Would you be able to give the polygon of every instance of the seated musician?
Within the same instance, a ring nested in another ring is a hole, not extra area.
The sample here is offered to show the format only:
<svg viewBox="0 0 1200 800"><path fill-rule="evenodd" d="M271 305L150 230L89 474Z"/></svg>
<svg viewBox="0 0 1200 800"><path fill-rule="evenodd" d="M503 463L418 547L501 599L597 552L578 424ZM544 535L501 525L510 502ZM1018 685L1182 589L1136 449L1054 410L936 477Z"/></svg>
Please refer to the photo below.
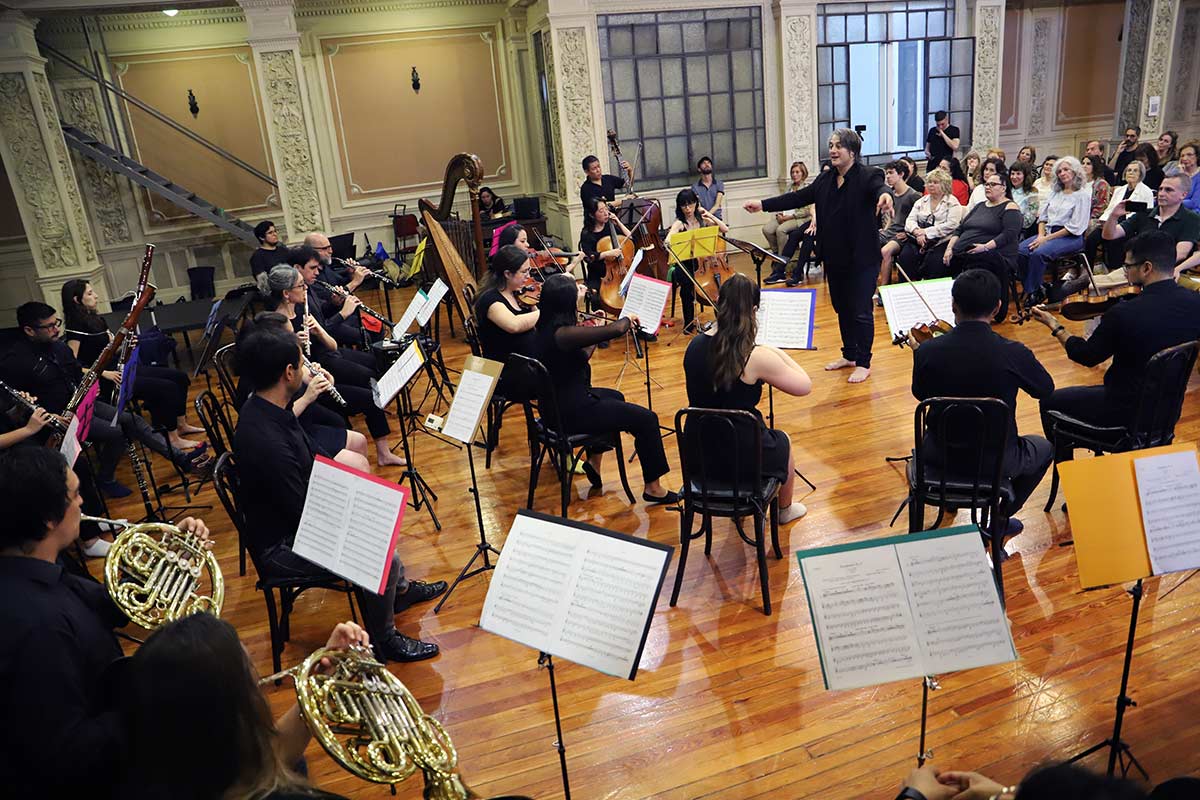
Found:
<svg viewBox="0 0 1200 800"><path fill-rule="evenodd" d="M291 549L302 512L316 451L288 406L301 385L301 353L296 335L267 326L251 332L239 345L239 365L255 390L240 411L232 446L240 480L242 504L250 538L246 544L269 577L332 577L330 573L294 553ZM381 660L414 661L436 656L438 645L413 639L395 631L394 615L414 604L429 600L445 592L446 582L425 583L406 579L399 557L394 554L383 595L365 590L364 618L377 655Z"/></svg>
<svg viewBox="0 0 1200 800"><path fill-rule="evenodd" d="M765 382L792 396L805 396L811 392L812 384L808 374L787 354L778 348L756 344L759 289L749 277L739 273L721 286L716 308L717 326L692 340L688 347L683 362L689 406L750 411L758 417L762 434L762 476L781 481L779 523L788 523L805 515L807 510L803 503L794 500L795 464L789 436L784 432L766 427L757 408ZM736 442L712 442L708 463L713 463L713 456L737 446ZM755 453L739 455L740 464L752 464Z"/></svg>
<svg viewBox="0 0 1200 800"><path fill-rule="evenodd" d="M1139 235L1131 241L1125 253L1124 271L1129 283L1142 288L1141 293L1119 303L1104 313L1098 326L1089 338L1071 335L1053 314L1041 307L1032 308L1033 318L1050 328L1052 335L1063 347L1071 360L1085 366L1096 366L1111 358L1112 362L1104 374L1103 386L1080 386L1060 389L1041 403L1043 425L1048 437L1052 438L1052 421L1046 412L1055 410L1086 423L1102 426L1130 425L1139 401L1144 370L1151 357L1161 350L1200 338L1200 293L1189 291L1172 280L1177 252L1175 238L1168 231L1154 230Z"/></svg>
<svg viewBox="0 0 1200 800"><path fill-rule="evenodd" d="M489 187L484 186L479 191L479 208L481 220L489 220L507 215L509 213L506 205L502 199Z"/></svg>
<svg viewBox="0 0 1200 800"><path fill-rule="evenodd" d="M625 160L620 161L620 167L626 174L625 178L603 173L603 168L598 158L594 155L589 155L582 160L582 168L587 177L580 187L580 196L581 202L586 209L589 198L597 197L610 202L615 201L615 194L617 190L627 188L629 182L633 177L632 166Z"/></svg>
<svg viewBox="0 0 1200 800"><path fill-rule="evenodd" d="M98 581L69 572L58 559L79 535L81 498L78 479L59 452L44 447L21 447L0 455L0 502L5 510L5 524L0 527L0 712L7 723L0 734L0 782L6 796L17 798L115 797L113 790L125 756L125 740L116 710L107 708L111 687L107 667L123 655L112 630L128 622ZM185 517L178 526L207 539L207 528L199 521Z"/></svg>
<svg viewBox="0 0 1200 800"><path fill-rule="evenodd" d="M252 276L256 278L260 273L264 273L277 264L286 263L287 247L281 244L273 221L264 220L255 226L254 233L259 242L259 246L251 256L250 261Z"/></svg>
<svg viewBox="0 0 1200 800"><path fill-rule="evenodd" d="M1002 400L1008 408L1008 432L1006 453L989 455L1003 458L1003 475L1012 482L1014 498L1012 505L1001 510L1010 519L1004 537L1016 536L1024 526L1015 516L1040 482L1053 458L1050 443L1039 435L1018 436L1015 417L1018 389L1044 402L1054 390L1054 380L1024 344L1009 340L992 331L991 324L1001 302L1001 283L989 270L967 269L953 281L952 298L955 326L950 332L921 344L914 352L912 395L920 401L934 397L988 397ZM949 453L951 464L940 463L943 447L937 436L937 425L931 422L927 439L922 445L932 465L973 477L980 455L974 451L964 454L961 464ZM995 463L984 461L984 475L989 474ZM973 443L974 436L964 434Z"/></svg>
<svg viewBox="0 0 1200 800"><path fill-rule="evenodd" d="M187 451L203 447L203 443L185 439L185 435L203 434L205 430L186 424L190 378L182 370L141 363L136 368L133 397L141 401L149 412L154 427L166 431L170 445L178 450ZM83 366L88 369L113 337L98 311L99 298L90 283L80 278L65 282L61 290L66 329L63 339ZM121 377L114 369L102 373L103 378L115 388Z"/></svg>
<svg viewBox="0 0 1200 800"><path fill-rule="evenodd" d="M322 317L317 303L308 303L308 317L304 315L307 286L305 274L314 274L316 259L309 247L294 248L290 259L300 267L277 266L273 268L260 288L266 298L268 308L282 314L296 332L302 344L307 341L314 359L336 379L338 390L346 400L349 414L363 414L369 431L375 443L377 462L380 466L405 466L405 460L391 452L387 438L391 431L385 413L376 406L369 385L376 374L375 359L369 354L340 347L326 327L329 321ZM341 320L336 314L334 320Z"/></svg>
<svg viewBox="0 0 1200 800"><path fill-rule="evenodd" d="M716 226L722 234L729 230L728 225L721 220L716 218L702 206L694 190L685 188L677 194L675 212L676 218L667 233L666 243L669 247L671 237L679 232L711 226ZM695 333L694 318L695 288L686 275L677 274L681 266L694 276L698 265L698 259L688 259L676 264L675 280L679 288L678 294L681 305L684 325L684 332L688 334Z"/></svg>
<svg viewBox="0 0 1200 800"><path fill-rule="evenodd" d="M591 197L584 203L585 219L579 236L578 249L583 254L585 266L585 283L591 292L598 292L607 269L606 259L611 259L623 255L620 247L613 247L604 251L599 251L599 242L606 237L613 244L619 243L622 237L631 236L630 231L610 209L608 205L601 197Z"/></svg>
<svg viewBox="0 0 1200 800"><path fill-rule="evenodd" d="M319 279L327 283L342 287L347 291L352 293L367 279L372 276L371 271L352 260L342 262L341 266L333 264L333 248L327 236L320 232L311 232L304 237L304 244L313 249L317 256L319 264ZM340 298L335 298L335 307L341 307Z"/></svg>
<svg viewBox="0 0 1200 800"><path fill-rule="evenodd" d="M656 412L625 401L623 395L616 390L592 386L589 360L596 344L627 334L636 322L627 317L609 325L593 326L578 326L576 310L580 289L570 275L558 274L549 277L543 286L540 300L541 318L537 329L536 348L553 381L562 422L568 434L604 434L626 432L633 435L645 486L642 499L649 504L671 504L679 502L679 495L663 486L660 479L669 472ZM592 485L598 489L602 486L599 452L589 452L585 471Z"/></svg>
<svg viewBox="0 0 1200 800"><path fill-rule="evenodd" d="M120 791L125 800L260 798L264 800L340 800L340 796L318 791L293 769L302 759L311 734L296 703L275 721L258 684L258 675L233 625L210 614L195 614L164 625L154 631L132 657L129 667L130 676L119 702L130 753L137 753L137 762L128 766ZM325 646L334 649L348 649L350 645L371 645L367 633L354 622L336 624ZM197 751L207 755L196 759Z"/></svg>
<svg viewBox="0 0 1200 800"><path fill-rule="evenodd" d="M52 306L32 300L17 308L17 321L24 335L0 359L0 377L13 387L37 397L44 408L55 416L63 413L85 371L68 346L60 340L61 324ZM127 451L127 444L130 439L140 442L157 454L169 458L184 471L204 471L212 460L201 451L185 452L170 446L164 437L155 432L144 419L127 411L121 412L116 425L111 423L117 413L113 405L97 400L86 441L96 444L100 449L97 480L100 489L110 497L126 497L131 491L115 480L116 466Z"/></svg>
<svg viewBox="0 0 1200 800"><path fill-rule="evenodd" d="M516 245L508 245L500 249L489 263L489 272L474 307L481 347L484 357L503 363L513 353L536 357L534 350L535 328L540 318L540 311L537 305L524 305L518 298L518 291L530 281L529 254ZM502 374L496 390L499 395L511 400L520 400L528 394L527 390L515 385L507 369Z"/></svg>
<svg viewBox="0 0 1200 800"><path fill-rule="evenodd" d="M374 471L367 457L366 436L347 427L347 422L341 411L349 411L334 404L329 394L335 383L334 377L317 362L308 361L316 371L314 375L302 361L302 376L304 387L292 397L291 410L313 442L315 451L329 458L365 472ZM257 314L252 322L245 323L238 332L237 343L241 341L258 327L272 327L292 333L292 324L282 313L265 311ZM242 377L242 369L237 359L238 351L235 347L235 367L239 376L235 392L235 406L240 409L252 392L249 382Z"/></svg>

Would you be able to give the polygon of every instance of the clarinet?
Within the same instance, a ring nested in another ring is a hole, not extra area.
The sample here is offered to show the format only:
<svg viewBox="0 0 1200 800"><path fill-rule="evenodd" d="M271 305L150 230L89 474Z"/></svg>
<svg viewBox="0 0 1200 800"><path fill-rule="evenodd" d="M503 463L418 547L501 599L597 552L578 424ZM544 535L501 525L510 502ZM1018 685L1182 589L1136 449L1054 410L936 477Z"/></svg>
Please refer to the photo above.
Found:
<svg viewBox="0 0 1200 800"><path fill-rule="evenodd" d="M15 389L4 382L0 380L0 389L8 393L18 404L32 412L38 408L37 404L31 401ZM67 427L58 417L51 415L48 426L61 435L66 433Z"/></svg>
<svg viewBox="0 0 1200 800"><path fill-rule="evenodd" d="M395 328L395 323L372 309L368 306L360 302L359 311L366 314L391 328ZM314 282L321 285L343 298L348 298L352 295L342 287L333 285L319 279Z"/></svg>
<svg viewBox="0 0 1200 800"><path fill-rule="evenodd" d="M347 409L348 405L341 393L331 384L326 391L333 400L342 408ZM308 370L310 375L314 378L321 374L318 369L308 358L304 358L304 367Z"/></svg>
<svg viewBox="0 0 1200 800"><path fill-rule="evenodd" d="M135 479L144 504L148 520L153 520L158 518L151 498L142 460L137 451L134 438L129 438L127 442L127 451Z"/></svg>
<svg viewBox="0 0 1200 800"><path fill-rule="evenodd" d="M348 261L334 257L330 260L334 264L350 270L357 266L362 266L370 272L372 276L388 287L393 288L401 288L399 283L392 279L386 273L372 269L367 266L359 264L356 262L352 264Z"/></svg>

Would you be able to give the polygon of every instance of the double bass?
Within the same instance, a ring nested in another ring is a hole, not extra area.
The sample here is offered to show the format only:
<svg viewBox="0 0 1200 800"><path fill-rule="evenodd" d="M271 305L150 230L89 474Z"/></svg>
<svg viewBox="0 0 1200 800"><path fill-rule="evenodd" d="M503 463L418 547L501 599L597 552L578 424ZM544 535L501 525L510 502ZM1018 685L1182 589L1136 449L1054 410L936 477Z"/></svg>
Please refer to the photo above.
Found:
<svg viewBox="0 0 1200 800"><path fill-rule="evenodd" d="M640 198L633 191L631 178L629 195L614 209L620 219L629 227L636 248L643 251L644 273L660 280L666 280L670 266L670 260L661 236L663 228L663 220L661 208L656 200ZM616 158L622 158L616 131L609 128L607 135L610 151Z"/></svg>

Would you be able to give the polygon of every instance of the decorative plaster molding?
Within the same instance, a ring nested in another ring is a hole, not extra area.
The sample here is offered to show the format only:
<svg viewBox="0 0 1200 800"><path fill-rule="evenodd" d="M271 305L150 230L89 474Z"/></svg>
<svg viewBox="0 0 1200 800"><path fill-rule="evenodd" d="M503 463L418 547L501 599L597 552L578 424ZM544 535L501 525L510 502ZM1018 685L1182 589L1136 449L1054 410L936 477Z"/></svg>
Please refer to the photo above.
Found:
<svg viewBox="0 0 1200 800"><path fill-rule="evenodd" d="M551 39L551 31L547 29L542 32L542 42L548 94L548 104L550 119L551 135L553 139L553 148L557 155L555 162L556 178L559 198L568 198L567 182L565 170L565 155L562 151L563 138L561 128L559 113L557 83L555 66L554 49Z"/></svg>
<svg viewBox="0 0 1200 800"><path fill-rule="evenodd" d="M785 92L785 132L788 156L788 163L803 161L814 164L818 162L814 133L815 122L818 118L813 88L816 72L814 61L813 16L806 15L787 17L784 23L783 56L785 74L799 76L792 90Z"/></svg>
<svg viewBox="0 0 1200 800"><path fill-rule="evenodd" d="M1123 27L1124 43L1121 61L1122 73L1119 89L1117 119L1119 131L1138 124L1145 71L1145 62L1149 40L1150 20L1154 0L1127 0L1125 22Z"/></svg>
<svg viewBox="0 0 1200 800"><path fill-rule="evenodd" d="M1032 72L1030 82L1031 99L1030 104L1030 115L1027 135L1033 138L1044 133L1047 101L1049 36L1051 21L1046 17L1038 17L1034 23Z"/></svg>
<svg viewBox="0 0 1200 800"><path fill-rule="evenodd" d="M585 28L554 29L555 45L556 78L559 96L566 119L566 129L558 139L563 145L562 161L566 164L577 164L595 149L594 127L596 120L592 104L592 89L589 70L589 57ZM565 176L560 186L565 186Z"/></svg>
<svg viewBox="0 0 1200 800"><path fill-rule="evenodd" d="M301 2L295 13L297 18L329 17L355 13L405 12L419 9L498 5L504 4L507 0L378 0L374 2L367 0L318 0L314 2Z"/></svg>
<svg viewBox="0 0 1200 800"><path fill-rule="evenodd" d="M103 168L92 159L79 156L75 159L83 176L84 186L98 231L103 245L108 246L130 242L131 235L121 190L121 180L114 172ZM104 127L101 121L95 90L88 86L60 90L62 118L69 124L104 139Z"/></svg>
<svg viewBox="0 0 1200 800"><path fill-rule="evenodd" d="M1193 69L1195 49L1194 43L1200 42L1200 7L1191 7L1184 11L1181 24L1180 47L1177 52L1176 71L1173 79L1174 93L1172 108L1172 120L1183 120L1186 116Z"/></svg>
<svg viewBox="0 0 1200 800"><path fill-rule="evenodd" d="M274 152L282 194L286 198L285 211L291 230L300 231L320 230L322 217L314 167L298 77L297 55L295 49L258 53L262 66L266 100L269 107L273 130Z"/></svg>
<svg viewBox="0 0 1200 800"><path fill-rule="evenodd" d="M1178 0L1154 0L1152 24L1145 67L1145 82L1140 110L1143 137L1149 139L1157 137L1162 130L1166 108L1172 45L1174 41L1175 18L1178 7ZM1154 96L1160 97L1159 113L1155 116L1149 116L1149 98Z"/></svg>
<svg viewBox="0 0 1200 800"><path fill-rule="evenodd" d="M59 114L53 99L48 81L44 73L34 72L32 76L42 110L46 128L43 135L43 141L47 143L57 163L62 189L75 223L75 234L87 263L95 263L96 254L86 213L77 185L72 165L59 122Z"/></svg>
<svg viewBox="0 0 1200 800"><path fill-rule="evenodd" d="M243 24L245 19L241 9L235 5L226 7L214 8L183 9L174 17L167 17L158 11L140 13L106 14L98 17L102 32L125 32L152 31L224 24ZM45 18L39 25L40 32L45 33L73 35L79 33L78 16L66 15L58 15Z"/></svg>
<svg viewBox="0 0 1200 800"><path fill-rule="evenodd" d="M976 4L975 43L974 107L972 147L981 150L995 146L999 133L999 101L1001 90L1001 59L1003 32L1003 6Z"/></svg>
<svg viewBox="0 0 1200 800"><path fill-rule="evenodd" d="M80 266L62 198L51 166L50 155L46 148L43 133L39 128L26 78L23 73L2 73L0 78L0 134L12 160L6 165L19 207L33 219L22 216L27 238L37 257L38 271L74 269Z"/></svg>

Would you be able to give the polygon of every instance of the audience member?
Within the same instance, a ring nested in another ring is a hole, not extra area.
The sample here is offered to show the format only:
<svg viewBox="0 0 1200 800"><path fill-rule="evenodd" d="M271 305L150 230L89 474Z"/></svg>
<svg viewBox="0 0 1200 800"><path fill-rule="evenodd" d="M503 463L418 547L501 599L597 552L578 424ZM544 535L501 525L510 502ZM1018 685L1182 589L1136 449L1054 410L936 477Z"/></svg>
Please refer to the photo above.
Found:
<svg viewBox="0 0 1200 800"><path fill-rule="evenodd" d="M1153 144L1147 143L1140 143L1134 150L1134 158L1143 164L1145 168L1145 176L1144 181L1150 189L1156 191L1164 175L1164 170L1159 166L1158 152Z"/></svg>
<svg viewBox="0 0 1200 800"><path fill-rule="evenodd" d="M964 214L969 213L973 207L985 199L985 193L984 184L989 176L999 176L1007 189L1008 185L1008 172L1003 160L995 157L988 157L984 161L980 171L981 175L980 182L974 186L968 201L964 208Z"/></svg>
<svg viewBox="0 0 1200 800"><path fill-rule="evenodd" d="M1182 207L1182 201L1190 189L1190 179L1178 171L1164 178L1156 194L1158 206L1154 209L1136 212L1125 216L1125 202L1119 203L1103 226L1102 235L1106 241L1131 240L1141 234L1156 230L1169 234L1175 246L1175 261L1171 266L1186 261L1200 237L1200 215Z"/></svg>
<svg viewBox="0 0 1200 800"><path fill-rule="evenodd" d="M1028 238L1036 233L1037 218L1040 210L1040 196L1034 188L1034 175L1037 169L1031 162L1019 160L1009 167L1009 182L1012 188L1012 198L1021 210L1022 220L1022 238Z"/></svg>
<svg viewBox="0 0 1200 800"><path fill-rule="evenodd" d="M697 163L698 179L691 187L699 199L700 207L710 212L715 219L723 219L723 208L725 196L724 182L714 177L712 158L704 156Z"/></svg>
<svg viewBox="0 0 1200 800"><path fill-rule="evenodd" d="M925 190L924 180L918 173L918 168L915 160L908 156L904 156L899 159L909 165L909 175L906 181L910 188L918 192L918 194L923 194Z"/></svg>
<svg viewBox="0 0 1200 800"><path fill-rule="evenodd" d="M1177 165L1177 154L1178 132L1168 130L1162 133L1156 140L1154 145L1158 164L1165 173Z"/></svg>
<svg viewBox="0 0 1200 800"><path fill-rule="evenodd" d="M1131 160L1126 165L1122 183L1116 186L1111 193L1108 205L1099 217L1100 226L1092 229L1088 234L1085 245L1085 254L1093 264L1103 264L1107 269L1119 273L1118 265L1122 263L1123 245L1114 241L1110 243L1105 241L1102 234L1102 227L1114 213L1117 207L1128 201L1144 203L1148 206L1153 205L1155 194L1141 181L1146 171L1140 161ZM1117 214L1116 221L1121 222L1121 215Z"/></svg>
<svg viewBox="0 0 1200 800"><path fill-rule="evenodd" d="M1189 177L1192 184L1187 197L1183 201L1184 208L1196 212L1200 212L1200 170L1200 142L1192 141L1185 144L1179 149L1178 170Z"/></svg>
<svg viewBox="0 0 1200 800"><path fill-rule="evenodd" d="M893 259L908 236L905 225L912 208L921 195L907 185L908 164L903 161L893 161L885 165L884 170L885 181L893 195L893 212L885 227L880 230L879 237L882 258L879 276L879 285L886 285L890 283ZM876 294L876 303L880 302L879 294Z"/></svg>
<svg viewBox="0 0 1200 800"><path fill-rule="evenodd" d="M929 264L928 277L939 277L946 274L957 275L970 268L982 268L994 275L999 283L1000 309L995 319L999 323L1007 315L1010 277L1016 266L1021 220L1019 207L1007 195L1007 183L998 175L991 175L985 181L986 198L965 215L957 230L952 234L944 251L941 268L935 263Z"/></svg>
<svg viewBox="0 0 1200 800"><path fill-rule="evenodd" d="M1101 225L1099 218L1107 207L1111 194L1111 186L1103 176L1105 166L1100 156L1085 155L1081 162L1084 170L1085 182L1084 188L1091 193L1091 202L1089 231Z"/></svg>
<svg viewBox="0 0 1200 800"><path fill-rule="evenodd" d="M806 227L811 216L811 205L800 209L776 213L770 216L762 227L762 233L767 242L769 249L776 253L781 253L787 241L787 237L792 231L802 227ZM808 183L808 170L803 161L792 162L789 172L791 181L788 191L797 191ZM784 269L776 269L781 279L776 282L782 282Z"/></svg>
<svg viewBox="0 0 1200 800"><path fill-rule="evenodd" d="M942 109L934 113L935 125L928 130L924 149L927 159L927 173L936 169L942 160L948 158L953 159L960 143L960 130L955 126L950 124L948 113Z"/></svg>
<svg viewBox="0 0 1200 800"><path fill-rule="evenodd" d="M965 177L968 187L972 192L981 180L981 172L982 158L977 151L971 150L961 160L962 171Z"/></svg>
<svg viewBox="0 0 1200 800"><path fill-rule="evenodd" d="M1085 143L1085 155L1099 157L1104 166L1104 178L1112 188L1118 184L1118 178L1117 174L1107 163L1104 157L1104 143L1096 138Z"/></svg>
<svg viewBox="0 0 1200 800"><path fill-rule="evenodd" d="M1138 144L1141 131L1140 126L1131 126L1126 129L1122 140L1110 157L1109 163L1116 175L1123 176L1125 167L1134 157L1134 151Z"/></svg>
<svg viewBox="0 0 1200 800"><path fill-rule="evenodd" d="M932 265L940 261L947 238L957 228L962 216L962 207L957 198L951 193L952 183L949 173L941 168L926 175L927 193L915 202L905 222L906 237L896 255L896 260L912 280L916 280L925 271L916 269L923 263Z"/></svg>
<svg viewBox="0 0 1200 800"><path fill-rule="evenodd" d="M1037 161L1036 149L1032 146L1026 145L1019 149L1016 161L1019 162L1023 162L1032 165L1036 165Z"/></svg>
<svg viewBox="0 0 1200 800"><path fill-rule="evenodd" d="M1047 263L1052 260L1081 251L1090 216L1090 195L1083 190L1084 178L1082 165L1075 157L1067 156L1055 162L1054 180L1048 199L1039 212L1038 234L1023 241L1018 250L1019 269L1025 293L1031 297L1040 291Z"/></svg>
<svg viewBox="0 0 1200 800"><path fill-rule="evenodd" d="M1052 155L1043 160L1039 175L1034 182L1034 189L1038 192L1040 201L1044 205L1048 199L1054 183L1055 169L1055 165L1058 159L1056 155Z"/></svg>
<svg viewBox="0 0 1200 800"><path fill-rule="evenodd" d="M960 205L964 206L969 201L971 189L963 173L961 164L957 159L945 158L940 163L939 168L946 172L951 178L951 194L957 199ZM928 194L928 185L925 193Z"/></svg>

